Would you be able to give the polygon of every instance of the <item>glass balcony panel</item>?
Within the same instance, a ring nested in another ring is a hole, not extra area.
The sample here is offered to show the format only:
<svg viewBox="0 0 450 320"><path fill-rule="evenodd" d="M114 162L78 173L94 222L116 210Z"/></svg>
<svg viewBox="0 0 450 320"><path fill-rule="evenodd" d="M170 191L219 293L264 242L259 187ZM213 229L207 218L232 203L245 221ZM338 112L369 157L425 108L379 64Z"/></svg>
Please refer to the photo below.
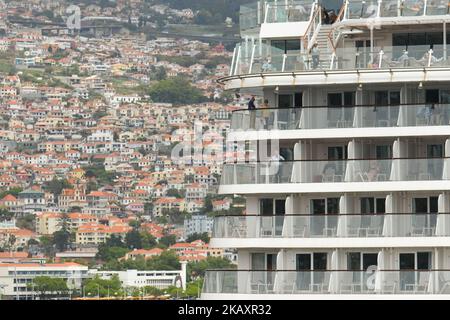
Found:
<svg viewBox="0 0 450 320"><path fill-rule="evenodd" d="M302 71L309 70L311 61L309 61L309 58L305 55L298 54L296 55L287 55L285 66L285 70L286 72L291 71Z"/></svg>
<svg viewBox="0 0 450 320"><path fill-rule="evenodd" d="M280 278L282 277L282 293L303 294L301 293L309 294L313 293L320 294L326 294L330 293L329 286L331 272L327 271L287 271L285 272L279 272Z"/></svg>
<svg viewBox="0 0 450 320"><path fill-rule="evenodd" d="M418 213L414 214L408 214L392 215L391 236L398 237L429 237L436 236L436 229L438 214L427 214L429 213L421 214Z"/></svg>
<svg viewBox="0 0 450 320"><path fill-rule="evenodd" d="M313 2L309 1L294 1L289 4L269 4L268 7L266 19L265 23L277 23L296 22L300 22L309 21L313 5Z"/></svg>
<svg viewBox="0 0 450 320"><path fill-rule="evenodd" d="M206 270L203 288L203 293L262 294L377 294L450 294L450 271L442 270L375 270L373 272L369 270L363 271L271 271L223 270Z"/></svg>
<svg viewBox="0 0 450 320"><path fill-rule="evenodd" d="M354 237L358 238L363 237L379 237L383 236L383 230L385 219L385 214L366 214L364 215L343 215L341 218L342 223L345 227L344 234L347 237Z"/></svg>
<svg viewBox="0 0 450 320"><path fill-rule="evenodd" d="M239 18L240 26L241 31L243 31L255 28L259 26L258 15L259 17L262 13L262 9L260 13L258 11L258 4L259 3L255 2L254 3L244 4L246 5L241 5Z"/></svg>
<svg viewBox="0 0 450 320"><path fill-rule="evenodd" d="M444 159L442 158L429 159L401 159L397 160L399 163L400 175L400 179L404 181L424 181L439 180L443 180Z"/></svg>
<svg viewBox="0 0 450 320"><path fill-rule="evenodd" d="M381 4L380 12L380 16L383 17L397 17L399 12L399 5L400 1L398 0L383 0Z"/></svg>
<svg viewBox="0 0 450 320"><path fill-rule="evenodd" d="M402 123L407 126L421 126L444 125L448 125L450 122L450 105L444 104L435 105L429 104L431 105L420 105L402 106L401 109L402 116L401 117Z"/></svg>
<svg viewBox="0 0 450 320"><path fill-rule="evenodd" d="M388 127L405 126L441 126L450 124L450 104L431 104L427 105L421 104L419 105L385 106L335 107L331 108L325 107L291 108L283 109L270 108L266 109L258 109L254 111L242 110L233 112L231 130L284 130L307 129L350 128Z"/></svg>
<svg viewBox="0 0 450 320"><path fill-rule="evenodd" d="M374 159L372 160L359 160L349 161L349 170L349 175L346 179L346 181L351 182L378 182L387 181L391 180L390 175L391 177L392 166L393 160L389 159L384 160Z"/></svg>
<svg viewBox="0 0 450 320"><path fill-rule="evenodd" d="M375 282L375 278L372 272L364 271L343 271L339 272L335 272L336 279L338 283L338 294L363 294L376 293L375 291L376 287Z"/></svg>
<svg viewBox="0 0 450 320"><path fill-rule="evenodd" d="M225 164L223 171L221 185L244 184L277 184L300 183L327 183L350 182L372 182L395 181L419 181L448 180L447 175L444 175L444 165L447 159L445 158L431 158L427 159L383 159L361 160L285 161L273 161L253 163Z"/></svg>
<svg viewBox="0 0 450 320"><path fill-rule="evenodd" d="M300 166L305 169L302 172L302 177L301 181L305 183L319 183L340 182L344 182L347 166L345 161L308 161L300 163Z"/></svg>
<svg viewBox="0 0 450 320"><path fill-rule="evenodd" d="M376 18L378 13L378 0L364 0L363 3L362 18Z"/></svg>
<svg viewBox="0 0 450 320"><path fill-rule="evenodd" d="M398 126L398 122L400 107L398 106L373 106L375 107L357 108L358 117L357 118L356 127L362 127L360 128L369 127L394 127Z"/></svg>
<svg viewBox="0 0 450 320"><path fill-rule="evenodd" d="M317 62L313 61L312 55L308 53L301 53L294 50L289 52L285 55L285 51L277 47L262 43L257 40L256 42L243 42L237 46L234 62L232 68L232 75L242 75L259 73L282 72L304 72L322 70L344 70L367 69L380 69L438 67L446 67L450 66L450 59L448 59L448 54L450 50L449 46L437 45L432 46L428 45L412 46L392 46L380 47L368 48L337 48L334 56L328 58L322 59Z"/></svg>
<svg viewBox="0 0 450 320"><path fill-rule="evenodd" d="M402 12L402 16L406 17L415 16L422 16L424 13L425 1L423 0L405 0L403 1Z"/></svg>
<svg viewBox="0 0 450 320"><path fill-rule="evenodd" d="M381 237L450 237L450 214L444 213L412 213L408 214L398 213L388 213L384 214L344 214L312 215L290 215L268 216L248 215L226 216L215 217L212 238L235 238L239 239L258 238L358 238Z"/></svg>
<svg viewBox="0 0 450 320"><path fill-rule="evenodd" d="M354 107L328 107L327 110L327 128L349 128L353 127L354 113Z"/></svg>
<svg viewBox="0 0 450 320"><path fill-rule="evenodd" d="M362 1L356 0L358 1L348 1L347 12L347 19L360 19L363 15L364 5Z"/></svg>
<svg viewBox="0 0 450 320"><path fill-rule="evenodd" d="M426 15L447 15L449 12L449 8L450 4L448 0L428 0L427 5L426 11Z"/></svg>

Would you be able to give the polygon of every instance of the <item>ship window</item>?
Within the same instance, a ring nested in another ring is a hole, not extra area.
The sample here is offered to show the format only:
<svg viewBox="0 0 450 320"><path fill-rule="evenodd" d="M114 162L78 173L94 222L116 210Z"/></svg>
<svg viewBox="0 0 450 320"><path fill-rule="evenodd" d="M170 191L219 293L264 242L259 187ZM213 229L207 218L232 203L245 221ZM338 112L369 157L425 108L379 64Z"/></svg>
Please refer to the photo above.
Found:
<svg viewBox="0 0 450 320"><path fill-rule="evenodd" d="M438 197L429 197L427 198L413 198L413 212L416 213L437 213L438 211Z"/></svg>
<svg viewBox="0 0 450 320"><path fill-rule="evenodd" d="M265 216L280 215L284 215L285 213L285 204L286 200L284 199L278 199L266 198L264 199L260 199L260 214Z"/></svg>
<svg viewBox="0 0 450 320"><path fill-rule="evenodd" d="M439 90L426 90L426 103L439 103Z"/></svg>
<svg viewBox="0 0 450 320"><path fill-rule="evenodd" d="M384 198L377 198L363 197L360 199L361 205L361 213L364 214L369 214L378 213L382 214L385 213L385 203L386 199Z"/></svg>
<svg viewBox="0 0 450 320"><path fill-rule="evenodd" d="M375 106L400 105L400 92L398 91L376 91L375 94Z"/></svg>
<svg viewBox="0 0 450 320"><path fill-rule="evenodd" d="M299 40L275 40L271 42L272 52L272 54L276 55L279 54L296 54L300 53L300 49L301 49Z"/></svg>

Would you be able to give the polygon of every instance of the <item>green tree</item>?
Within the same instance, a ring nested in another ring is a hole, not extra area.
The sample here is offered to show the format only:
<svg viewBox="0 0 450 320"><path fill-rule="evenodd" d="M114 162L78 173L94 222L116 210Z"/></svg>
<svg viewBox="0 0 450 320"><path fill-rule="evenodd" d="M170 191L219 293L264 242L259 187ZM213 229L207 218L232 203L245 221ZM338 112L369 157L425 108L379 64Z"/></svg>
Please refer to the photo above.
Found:
<svg viewBox="0 0 450 320"><path fill-rule="evenodd" d="M207 257L206 259L196 262L192 262L188 263L187 269L189 277L195 278L200 277L204 277L206 270L211 269L233 269L237 267L234 265L227 259L219 257Z"/></svg>
<svg viewBox="0 0 450 320"><path fill-rule="evenodd" d="M186 242L192 242L196 240L201 240L206 243L209 243L210 238L207 232L203 233L194 233L188 236L186 240Z"/></svg>
<svg viewBox="0 0 450 320"><path fill-rule="evenodd" d="M151 71L151 78L155 80L159 81L167 79L167 73L164 67L157 67L151 66L150 73Z"/></svg>
<svg viewBox="0 0 450 320"><path fill-rule="evenodd" d="M67 188L68 189L73 188L73 186L65 179L60 180L56 178L53 178L51 181L44 184L44 189L49 192L53 193L54 195L58 196L61 194L62 190Z"/></svg>
<svg viewBox="0 0 450 320"><path fill-rule="evenodd" d="M41 236L39 239L40 247L44 252L46 256L52 256L54 253L54 249L53 238L50 236Z"/></svg>
<svg viewBox="0 0 450 320"><path fill-rule="evenodd" d="M141 232L141 237L142 247L145 249L149 249L153 248L157 245L157 241L155 237L149 233L147 232Z"/></svg>
<svg viewBox="0 0 450 320"><path fill-rule="evenodd" d="M158 256L153 257L147 260L146 263L147 270L178 270L180 269L180 265L179 260L177 256L173 251L169 250L163 252Z"/></svg>
<svg viewBox="0 0 450 320"><path fill-rule="evenodd" d="M26 285L31 289L37 292L42 300L45 300L48 296L53 295L61 295L66 294L70 291L65 280L61 278L53 278L46 276L38 276L33 279L32 283Z"/></svg>
<svg viewBox="0 0 450 320"><path fill-rule="evenodd" d="M172 234L173 235L166 235L160 238L159 243L160 244L164 246L164 247L168 247L176 243L176 236Z"/></svg>
<svg viewBox="0 0 450 320"><path fill-rule="evenodd" d="M154 102L160 102L178 104L192 104L204 102L207 100L200 90L194 87L185 79L181 77L177 77L173 78L160 81L152 86L149 91L150 96Z"/></svg>
<svg viewBox="0 0 450 320"><path fill-rule="evenodd" d="M14 187L10 189L0 192L0 199L4 198L5 196L10 194L14 196L14 197L18 197L18 194L23 191L23 189L19 187Z"/></svg>
<svg viewBox="0 0 450 320"><path fill-rule="evenodd" d="M125 238L125 242L128 248L133 249L141 249L142 247L142 243L141 236L138 230L132 230L127 233Z"/></svg>
<svg viewBox="0 0 450 320"><path fill-rule="evenodd" d="M4 221L8 221L11 220L14 216L14 214L9 211L5 208L0 208L0 222Z"/></svg>
<svg viewBox="0 0 450 320"><path fill-rule="evenodd" d="M123 294L122 286L120 281L118 275L114 275L109 279L102 279L98 276L91 279L86 280L84 284L84 293L88 296L98 296L102 297L111 296L122 296Z"/></svg>
<svg viewBox="0 0 450 320"><path fill-rule="evenodd" d="M166 196L170 197L183 198L184 198L185 194L185 191L183 190L173 189L169 189L168 191L167 189Z"/></svg>

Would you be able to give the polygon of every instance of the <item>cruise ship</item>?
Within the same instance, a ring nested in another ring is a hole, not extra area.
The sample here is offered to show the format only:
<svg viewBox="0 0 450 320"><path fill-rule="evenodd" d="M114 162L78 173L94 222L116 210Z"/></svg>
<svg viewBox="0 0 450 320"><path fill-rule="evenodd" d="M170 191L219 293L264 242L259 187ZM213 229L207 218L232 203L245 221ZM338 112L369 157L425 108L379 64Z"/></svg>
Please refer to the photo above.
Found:
<svg viewBox="0 0 450 320"><path fill-rule="evenodd" d="M235 248L238 253L237 269L206 271L201 299L450 299L450 51L447 25L450 21L450 2L446 0L421 0L311 1L274 0L256 2L242 7L240 17L242 42L236 46L229 76L220 80L228 90L240 95L255 95L256 109L235 110L226 140L243 143L251 157L224 165L219 193L246 197L245 215L215 217L211 243L212 247Z"/></svg>

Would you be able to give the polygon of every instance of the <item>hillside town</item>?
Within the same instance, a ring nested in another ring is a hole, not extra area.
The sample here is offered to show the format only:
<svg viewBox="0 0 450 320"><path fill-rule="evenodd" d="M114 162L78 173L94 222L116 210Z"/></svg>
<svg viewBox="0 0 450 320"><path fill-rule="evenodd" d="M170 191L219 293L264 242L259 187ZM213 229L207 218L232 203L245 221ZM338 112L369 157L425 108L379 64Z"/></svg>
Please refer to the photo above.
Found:
<svg viewBox="0 0 450 320"><path fill-rule="evenodd" d="M66 7L59 1L0 1L0 297L7 299L43 299L47 296L62 297L57 292L65 291L67 296L86 297L135 296L196 297L201 288L202 272L208 267L233 267L237 258L233 251L213 248L209 244L214 216L225 212L242 213L245 207L243 199L216 195L222 164L216 156L224 150L224 137L230 126L231 112L241 107L235 96L224 92L217 79L229 74L232 54L221 42L209 43L197 40L157 36L151 37L132 28L109 29L107 34L88 34L38 25L49 21L44 12L52 12L52 21L63 19ZM135 9L142 1L117 1L115 8L82 7L82 12L109 17L118 17L133 25L148 24ZM192 10L175 10L163 5L154 5L152 10L168 17L190 21L196 16ZM47 291L36 287L54 278L64 279L61 289ZM192 154L186 153L185 141L200 141ZM19 17L33 20L36 27L10 18ZM129 15L119 15L125 6ZM45 14L35 14L38 9Z"/></svg>

